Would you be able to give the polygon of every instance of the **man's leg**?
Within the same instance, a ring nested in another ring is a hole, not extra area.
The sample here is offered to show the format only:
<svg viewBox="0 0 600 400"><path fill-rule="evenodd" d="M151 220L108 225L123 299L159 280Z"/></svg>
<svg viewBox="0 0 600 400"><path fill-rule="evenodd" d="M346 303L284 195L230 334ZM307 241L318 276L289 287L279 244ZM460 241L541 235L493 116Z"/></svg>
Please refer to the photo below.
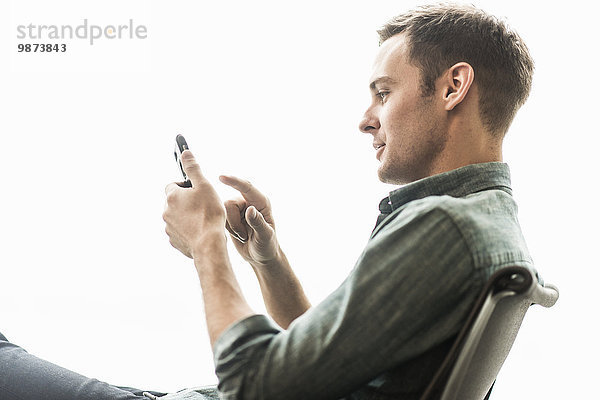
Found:
<svg viewBox="0 0 600 400"><path fill-rule="evenodd" d="M11 343L0 332L0 397L4 400L35 400L39 399L54 400L137 400L148 399L141 396L141 391L134 389L125 390L94 379L88 378L31 355L21 348Z"/></svg>

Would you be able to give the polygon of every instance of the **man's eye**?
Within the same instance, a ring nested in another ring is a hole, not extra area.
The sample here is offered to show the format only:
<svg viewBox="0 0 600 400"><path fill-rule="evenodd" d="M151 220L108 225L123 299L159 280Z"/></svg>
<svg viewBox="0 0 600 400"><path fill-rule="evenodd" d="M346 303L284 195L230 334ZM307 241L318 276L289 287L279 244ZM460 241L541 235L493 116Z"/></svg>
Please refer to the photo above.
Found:
<svg viewBox="0 0 600 400"><path fill-rule="evenodd" d="M387 91L378 91L376 95L381 101L385 100L385 97L390 93Z"/></svg>

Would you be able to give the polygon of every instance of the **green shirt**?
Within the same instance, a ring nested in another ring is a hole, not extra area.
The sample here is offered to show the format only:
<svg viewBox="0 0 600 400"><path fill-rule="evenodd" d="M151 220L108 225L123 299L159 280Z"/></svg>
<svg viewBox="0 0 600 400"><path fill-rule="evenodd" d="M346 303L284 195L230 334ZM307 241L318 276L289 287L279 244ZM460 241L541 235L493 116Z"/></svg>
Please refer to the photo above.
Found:
<svg viewBox="0 0 600 400"><path fill-rule="evenodd" d="M295 320L287 330L282 330L264 315L255 315L234 324L221 335L213 347L221 399L312 399L417 399L431 379L464 321L478 294L491 274L502 267L516 265L534 268L517 220L517 207L512 197L509 169L506 164L494 162L467 166L417 181L393 191L380 205L381 215L368 243L349 276L330 296Z"/></svg>

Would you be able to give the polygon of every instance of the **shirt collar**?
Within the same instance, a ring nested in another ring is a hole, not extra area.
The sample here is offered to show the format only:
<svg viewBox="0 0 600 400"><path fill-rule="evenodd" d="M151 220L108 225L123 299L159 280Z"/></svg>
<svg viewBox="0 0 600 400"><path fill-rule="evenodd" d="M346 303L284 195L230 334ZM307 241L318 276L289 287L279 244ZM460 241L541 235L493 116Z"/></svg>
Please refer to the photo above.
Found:
<svg viewBox="0 0 600 400"><path fill-rule="evenodd" d="M473 164L418 180L393 191L381 201L379 207L382 214L389 214L411 201L417 200L430 196L448 195L454 197L463 197L470 194L491 189L498 189L512 195L509 166L505 163L497 162L489 162L487 163Z"/></svg>

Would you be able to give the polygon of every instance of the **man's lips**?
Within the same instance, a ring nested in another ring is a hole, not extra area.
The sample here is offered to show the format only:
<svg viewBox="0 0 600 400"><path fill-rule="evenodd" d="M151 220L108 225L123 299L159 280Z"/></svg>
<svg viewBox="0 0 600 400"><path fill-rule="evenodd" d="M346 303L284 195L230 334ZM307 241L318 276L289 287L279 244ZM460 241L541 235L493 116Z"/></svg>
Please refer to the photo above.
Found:
<svg viewBox="0 0 600 400"><path fill-rule="evenodd" d="M385 148L385 144L383 143L374 143L373 146L376 150L376 158L379 160Z"/></svg>

